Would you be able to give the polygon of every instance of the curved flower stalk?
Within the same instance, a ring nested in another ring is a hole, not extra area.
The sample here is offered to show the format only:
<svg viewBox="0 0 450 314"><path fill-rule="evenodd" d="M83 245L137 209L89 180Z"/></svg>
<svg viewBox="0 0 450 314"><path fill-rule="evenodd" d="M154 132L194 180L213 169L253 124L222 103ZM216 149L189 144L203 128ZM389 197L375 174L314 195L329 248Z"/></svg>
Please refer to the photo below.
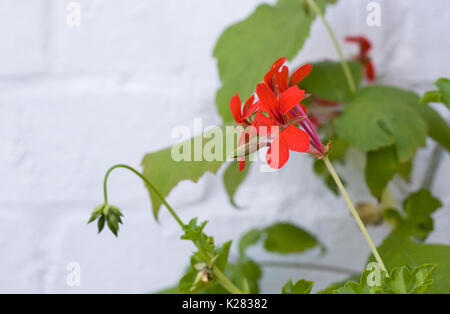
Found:
<svg viewBox="0 0 450 314"><path fill-rule="evenodd" d="M266 157L269 167L276 169L280 169L286 164L290 156L290 151L309 153L319 159L323 160L326 166L346 201L351 213L369 245L381 269L387 272L383 262L367 230L357 212L332 164L327 156L332 144L323 145L312 123L306 113L306 107L300 103L304 98L306 93L295 85L299 82L298 77L302 79L307 76L312 69L312 65L305 65L296 70L290 80L288 68L283 65L286 59L281 57L273 65L264 78L264 83L257 84L256 91L259 101L259 106L251 106L256 113L252 122L246 121L252 128L256 128L256 132L253 132L253 137L264 139L269 147ZM231 111L242 112L236 109L236 99L232 98L230 104ZM248 154L248 150L244 149L242 155L236 156L241 158ZM248 115L248 108L250 107L247 103L244 112ZM296 76L297 72L303 75ZM250 99L254 100L253 95Z"/></svg>
<svg viewBox="0 0 450 314"><path fill-rule="evenodd" d="M135 169L127 165L121 164L117 164L108 169L105 175L103 187L104 189L104 203L96 207L92 213L88 223L89 224L97 220L99 233L102 231L106 223L115 236L118 237L119 226L122 222L123 215L118 207L110 205L108 201L107 184L110 173L117 168L127 169L139 177L146 185L150 189L155 193L166 207L171 215L186 234L181 238L191 240L195 246L199 249L199 256L200 254L206 267L212 274L205 272L203 268L198 272L198 279L207 282L213 279L209 276L214 276L223 287L231 293L236 294L244 293L235 285L228 278L215 263L218 256L213 256L211 244L207 243L208 251L205 247L204 240L206 236L201 232L206 223L203 223L200 228L191 225L196 223L196 219L191 220L190 224L185 224L154 185L145 177ZM199 234L204 237L199 240L197 236ZM190 233L195 233L196 236L192 237Z"/></svg>

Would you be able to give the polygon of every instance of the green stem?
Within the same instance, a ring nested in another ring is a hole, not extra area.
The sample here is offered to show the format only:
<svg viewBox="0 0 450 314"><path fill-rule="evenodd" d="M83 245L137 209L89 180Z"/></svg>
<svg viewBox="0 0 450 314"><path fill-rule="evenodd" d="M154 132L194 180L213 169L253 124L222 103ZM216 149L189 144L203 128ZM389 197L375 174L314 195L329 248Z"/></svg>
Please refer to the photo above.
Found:
<svg viewBox="0 0 450 314"><path fill-rule="evenodd" d="M320 18L328 31L329 35L333 42L339 56L348 85L351 92L354 93L356 92L356 85L347 62L345 58L341 47L331 27L326 20L321 10L313 0L307 0L308 4L312 9Z"/></svg>
<svg viewBox="0 0 450 314"><path fill-rule="evenodd" d="M430 161L426 170L424 178L422 184L422 188L427 189L431 189L435 179L439 165L442 159L444 152L444 150L441 145L437 144L436 145L432 152L431 156Z"/></svg>
<svg viewBox="0 0 450 314"><path fill-rule="evenodd" d="M173 209L167 202L160 192L153 186L153 184L138 171L131 167L127 165L123 164L117 164L108 169L105 175L103 187L104 191L104 199L106 206L108 203L107 186L107 182L110 174L114 169L119 168L123 168L128 170L132 172L145 182L145 183L154 193L158 197L168 210L173 217L183 230L185 225ZM239 288L236 287L218 268L214 266L212 270L216 276L222 286L230 292L236 294L242 294ZM194 245L198 248L200 247L194 240ZM209 260L205 261L209 263Z"/></svg>
<svg viewBox="0 0 450 314"><path fill-rule="evenodd" d="M238 288L221 272L219 268L215 267L213 267L213 270L212 270L216 277L219 281L222 286L230 292L234 294L243 294L243 292Z"/></svg>
<svg viewBox="0 0 450 314"><path fill-rule="evenodd" d="M334 180L345 200L351 213L369 245L374 256L381 269L387 273L388 273L379 253L370 236L365 226L356 210L341 181L333 166L327 156L323 160Z"/></svg>

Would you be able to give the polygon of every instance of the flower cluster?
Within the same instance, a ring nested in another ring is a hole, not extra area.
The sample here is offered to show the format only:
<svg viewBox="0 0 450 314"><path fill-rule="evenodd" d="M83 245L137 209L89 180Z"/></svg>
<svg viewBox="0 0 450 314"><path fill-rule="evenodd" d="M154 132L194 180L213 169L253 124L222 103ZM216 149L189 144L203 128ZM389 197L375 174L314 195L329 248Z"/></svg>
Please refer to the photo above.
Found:
<svg viewBox="0 0 450 314"><path fill-rule="evenodd" d="M271 168L278 169L284 166L289 159L290 151L299 152L306 152L314 155L319 158L323 158L327 154L329 147L324 147L321 142L313 125L306 114L306 107L300 102L306 97L305 92L297 86L299 82L309 75L313 67L309 63L298 68L290 77L288 67L284 65L287 60L283 57L276 61L264 78L264 82L257 85L256 90L256 96L252 95L243 106L238 94L231 98L230 108L236 123L247 128L239 137L238 147L248 147L244 149L237 156L241 171L245 166L245 155L264 146L269 146L266 156L266 160ZM253 151L251 143L255 143Z"/></svg>

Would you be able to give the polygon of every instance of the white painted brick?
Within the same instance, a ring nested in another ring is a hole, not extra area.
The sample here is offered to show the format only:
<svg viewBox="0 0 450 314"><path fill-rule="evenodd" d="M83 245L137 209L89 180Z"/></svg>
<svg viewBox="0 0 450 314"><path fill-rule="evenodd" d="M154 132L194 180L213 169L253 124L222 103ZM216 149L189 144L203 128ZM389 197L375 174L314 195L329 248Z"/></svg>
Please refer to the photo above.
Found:
<svg viewBox="0 0 450 314"><path fill-rule="evenodd" d="M23 0L18 0L12 1L2 0L0 3L0 36L1 40L0 59L0 79L6 77L20 77L24 75L39 74L46 70L47 37L47 33L48 7L44 0L35 0L31 1Z"/></svg>
<svg viewBox="0 0 450 314"><path fill-rule="evenodd" d="M213 78L215 71L214 62L211 57L215 41L225 27L250 13L256 4L262 2L257 0L245 1L236 0L220 1L211 1L193 0L189 1L145 0L120 1L102 0L94 1L84 0L79 2L82 6L82 20L80 28L71 28L66 26L66 4L62 1L55 2L53 29L55 33L54 51L55 55L55 71L65 73L101 73L129 75L150 75L161 78L174 79L181 77L188 79L206 75Z"/></svg>
<svg viewBox="0 0 450 314"><path fill-rule="evenodd" d="M193 248L188 242L179 241L180 230L165 210L161 211L160 226L153 221L147 193L141 182L124 170L113 174L109 187L111 202L120 206L125 215L125 223L117 240L107 232L98 237L95 226L85 225L90 212L102 199L102 181L105 170L114 163L123 162L138 167L143 154L171 145L170 133L174 125L191 125L194 117L203 117L206 125L221 123L213 103L219 82L212 51L218 36L225 27L245 17L260 1L222 0L82 1L82 25L77 28L67 27L67 1L17 1L0 1L0 34L3 39L0 55L0 233L0 292L151 292L174 284L186 266ZM327 254L321 257L314 251L302 256L287 257L292 261L314 262L360 269L369 251L346 208L343 200L332 195L312 173L311 158L296 153L283 170L276 174L260 173L256 167L235 197L243 209L231 209L219 178L208 174L197 185L184 181L170 194L169 201L185 221L197 215L202 220L210 220L206 231L215 236L219 243L236 238L249 228L263 226L276 220L291 221L319 235L328 249ZM436 0L429 4L418 0L382 1L382 27L369 28L365 22L367 0L342 0L326 12L339 40L350 34L366 34L374 43L373 55L381 82L424 90L439 76L449 76L450 59L446 58L450 42L450 37L442 36L448 28L448 1ZM305 278L316 281L315 289L324 288L326 284L343 278L337 274L288 270L265 269L262 291L277 293L285 280ZM429 240L449 244L448 235L450 197L448 190L449 154L444 157L434 189L445 205L436 215L436 230ZM316 21L304 49L292 64L338 57L323 25ZM357 201L371 200L361 173L355 168L340 169L349 183L351 197ZM66 285L67 262L78 261L82 268L82 284L80 288L71 288ZM429 152L430 146L415 159L414 188L419 186ZM389 231L389 226L369 230L378 244ZM256 260L279 259L256 248L250 252ZM355 53L355 46L343 45L346 56ZM236 258L236 242L231 257Z"/></svg>

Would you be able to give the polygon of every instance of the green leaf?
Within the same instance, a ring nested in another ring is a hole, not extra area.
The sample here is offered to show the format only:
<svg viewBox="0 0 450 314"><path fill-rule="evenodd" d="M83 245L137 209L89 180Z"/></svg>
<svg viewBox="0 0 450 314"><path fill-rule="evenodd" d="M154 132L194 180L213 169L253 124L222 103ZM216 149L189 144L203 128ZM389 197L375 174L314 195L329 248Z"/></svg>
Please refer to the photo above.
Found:
<svg viewBox="0 0 450 314"><path fill-rule="evenodd" d="M301 228L289 223L276 223L274 224L262 229L251 229L240 238L239 245L239 252L242 259L246 256L245 252L248 247L255 245L259 242L263 241L265 249L270 252L283 254L296 253L300 253L320 245L322 249L324 249L321 243L317 239L316 237Z"/></svg>
<svg viewBox="0 0 450 314"><path fill-rule="evenodd" d="M434 140L449 151L450 151L450 128L447 122L431 107L427 104L412 103L409 105L416 110L420 115L426 124L427 125L428 135Z"/></svg>
<svg viewBox="0 0 450 314"><path fill-rule="evenodd" d="M359 90L356 94L354 100L346 106L342 115L335 119L335 126L338 135L344 140L364 151L372 151L385 147L395 145L396 152L400 162L407 162L413 157L417 149L424 144L427 133L427 129L424 121L414 108L410 107L418 102L418 97L413 93L403 90L391 87L377 86L372 86Z"/></svg>
<svg viewBox="0 0 450 314"><path fill-rule="evenodd" d="M424 97L421 99L421 103L436 102L442 103L442 104L446 105L447 108L450 109L450 80L447 78L442 78L435 82L435 86L439 89L438 90L430 91L425 93Z"/></svg>
<svg viewBox="0 0 450 314"><path fill-rule="evenodd" d="M263 231L259 229L252 229L246 233L240 238L239 245L239 252L241 256L245 256L245 250L249 247L254 245L257 244L261 237L263 233Z"/></svg>
<svg viewBox="0 0 450 314"><path fill-rule="evenodd" d="M240 207L235 203L234 197L236 192L240 185L241 185L248 175L250 167L249 162L246 166L242 171L239 171L239 161L234 161L230 163L224 173L223 180L226 191L229 197L230 204L236 208Z"/></svg>
<svg viewBox="0 0 450 314"><path fill-rule="evenodd" d="M245 99L254 91L258 82L262 81L266 73L277 59L284 56L290 60L295 57L309 35L311 26L316 16L313 12L306 9L308 7L305 0L279 0L276 5L262 4L246 19L227 28L219 38L214 50L214 56L218 61L219 74L223 85L216 94L216 102L218 111L224 122L232 122L233 118L229 109L229 101L236 91ZM334 0L315 0L323 11L328 3L334 3Z"/></svg>
<svg viewBox="0 0 450 314"><path fill-rule="evenodd" d="M180 182L186 180L197 182L206 172L217 173L227 156L235 150L234 143L237 143L237 134L233 128L218 127L209 130L200 135L166 149L145 155L142 164L144 168L143 174L161 193L165 198L175 186ZM159 210L162 205L161 199L147 186L151 198L154 216L157 218Z"/></svg>
<svg viewBox="0 0 450 314"><path fill-rule="evenodd" d="M278 223L264 229L266 237L264 242L264 246L267 251L283 254L296 253L300 253L312 248L316 247L319 243L313 235L294 225L287 223Z"/></svg>
<svg viewBox="0 0 450 314"><path fill-rule="evenodd" d="M293 284L291 280L289 280L282 288L282 294L310 294L312 288L314 283L312 281L300 280Z"/></svg>
<svg viewBox="0 0 450 314"><path fill-rule="evenodd" d="M350 281L344 284L344 286L334 291L335 294L423 294L430 288L433 283L431 277L435 268L435 265L425 264L411 270L410 267L404 265L393 269L388 278L385 273L379 269L368 269L364 271L359 282L354 282Z"/></svg>
<svg viewBox="0 0 450 314"><path fill-rule="evenodd" d="M430 287L433 284L432 275L436 266L431 264L425 264L418 267L411 271L409 267L405 266L393 270L389 278L386 278L384 290L388 293L397 294L422 294L426 292Z"/></svg>
<svg viewBox="0 0 450 314"><path fill-rule="evenodd" d="M322 62L314 63L312 72L300 83L300 87L304 89L309 93L324 99L341 103L347 103L352 97L352 93L349 88L341 63L332 61L324 61ZM350 70L355 81L356 86L360 85L362 78L362 67L360 63L351 61L349 63Z"/></svg>
<svg viewBox="0 0 450 314"><path fill-rule="evenodd" d="M432 214L442 205L440 201L431 195L430 191L424 190L420 190L407 198L403 203L404 215L390 211L386 213L389 217L388 220L394 223L394 229L378 248L380 254L388 269L407 265L412 268L416 267L423 264L437 264L433 277L434 282L427 292L430 293L450 293L450 281L446 278L450 278L450 246L437 244L424 244L416 240L425 240L428 235L433 229L433 225ZM374 261L373 256L369 260Z"/></svg>
<svg viewBox="0 0 450 314"><path fill-rule="evenodd" d="M220 270L224 271L226 267L227 266L229 253L232 242L233 241L227 241L222 247L218 249L215 253L217 257L216 261L215 262L215 266L219 268Z"/></svg>
<svg viewBox="0 0 450 314"><path fill-rule="evenodd" d="M424 240L428 237L429 233L434 229L434 223L431 215L439 208L442 206L442 203L427 190L420 190L412 194L403 202L404 215L391 215L390 221L394 224L397 234L401 235L407 238L413 236L417 239Z"/></svg>
<svg viewBox="0 0 450 314"><path fill-rule="evenodd" d="M366 182L371 192L376 198L381 199L383 193L389 182L394 176L397 173L401 174L405 177L408 177L411 165L411 163L407 162L402 164L398 161L394 147L392 145L391 147L383 148L376 151L371 151L367 153L365 172L365 176Z"/></svg>
<svg viewBox="0 0 450 314"><path fill-rule="evenodd" d="M259 281L262 276L262 271L259 265L252 261L247 259L243 260L241 258L238 262L234 263L230 263L225 273L231 280L234 283L243 291L246 291L245 287L248 286L248 293L254 294L259 293Z"/></svg>

